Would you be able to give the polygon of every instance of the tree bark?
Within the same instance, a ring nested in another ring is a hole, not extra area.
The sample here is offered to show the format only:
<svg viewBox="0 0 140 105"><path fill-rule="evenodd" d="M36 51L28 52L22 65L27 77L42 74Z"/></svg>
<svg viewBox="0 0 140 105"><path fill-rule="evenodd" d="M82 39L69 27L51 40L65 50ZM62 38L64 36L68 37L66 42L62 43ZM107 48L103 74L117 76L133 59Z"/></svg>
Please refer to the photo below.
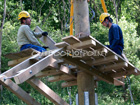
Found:
<svg viewBox="0 0 140 105"><path fill-rule="evenodd" d="M40 8L39 20L39 22L41 22L40 18L41 18L42 9L46 2L46 0L45 0Z"/></svg>
<svg viewBox="0 0 140 105"><path fill-rule="evenodd" d="M80 38L85 37L89 35L90 35L90 28L89 17L89 13L88 4L86 0L74 0L74 14L75 28L75 35L78 36L81 34Z"/></svg>
<svg viewBox="0 0 140 105"><path fill-rule="evenodd" d="M115 8L116 20L116 24L118 24L118 10L117 9L116 0L112 0L113 3Z"/></svg>
<svg viewBox="0 0 140 105"><path fill-rule="evenodd" d="M22 0L20 0L20 5L23 11Z"/></svg>

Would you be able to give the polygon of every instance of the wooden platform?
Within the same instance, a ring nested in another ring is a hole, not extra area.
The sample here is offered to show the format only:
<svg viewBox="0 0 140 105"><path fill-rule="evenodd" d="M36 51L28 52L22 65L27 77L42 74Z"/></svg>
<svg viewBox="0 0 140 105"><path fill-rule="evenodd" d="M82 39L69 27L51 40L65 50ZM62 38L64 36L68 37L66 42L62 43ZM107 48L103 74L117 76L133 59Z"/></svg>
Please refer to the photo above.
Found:
<svg viewBox="0 0 140 105"><path fill-rule="evenodd" d="M49 83L50 82L62 81L66 81L61 84L62 87L68 87L72 86L77 85L77 75L79 72L83 72L93 76L94 77L96 81L104 81L108 83L113 84L117 86L122 85L124 85L123 81L120 81L120 78L122 78L125 76L133 74L134 75L140 75L140 71L136 68L129 62L128 62L120 56L112 51L95 39L93 37L89 36L85 38L79 39L73 36L70 36L63 38L63 42L54 44L56 45L56 49L48 51L41 53L32 49L28 49L21 52L8 54L5 56L13 61L9 61L9 66L14 66L14 67L5 72L0 75L0 83L7 87L15 94L27 104L32 103L33 98L28 95L24 90L20 89L21 91L22 92L17 92L14 87L16 87L21 88L17 85L26 81L42 94L49 99L54 103L57 105L68 105L67 103L56 94L39 79L40 78L50 76L52 76L48 78ZM14 78L15 82L14 82L10 79ZM25 94L25 96L24 96L20 94ZM36 104L40 104L37 101ZM55 96L58 98L53 98ZM41 84L41 87L40 85L36 84ZM28 97L30 98L26 98L26 96ZM57 101L60 100L62 101Z"/></svg>

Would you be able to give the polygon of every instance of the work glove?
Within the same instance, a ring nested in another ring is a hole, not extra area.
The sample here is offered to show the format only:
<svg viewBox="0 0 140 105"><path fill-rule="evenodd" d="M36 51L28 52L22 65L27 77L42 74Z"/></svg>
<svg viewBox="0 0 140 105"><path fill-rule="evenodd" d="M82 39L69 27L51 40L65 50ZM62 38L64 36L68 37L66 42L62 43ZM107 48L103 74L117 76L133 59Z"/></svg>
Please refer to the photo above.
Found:
<svg viewBox="0 0 140 105"><path fill-rule="evenodd" d="M42 46L42 48L46 49L50 47L47 46Z"/></svg>
<svg viewBox="0 0 140 105"><path fill-rule="evenodd" d="M42 34L43 36L47 36L48 34L48 32L43 32Z"/></svg>

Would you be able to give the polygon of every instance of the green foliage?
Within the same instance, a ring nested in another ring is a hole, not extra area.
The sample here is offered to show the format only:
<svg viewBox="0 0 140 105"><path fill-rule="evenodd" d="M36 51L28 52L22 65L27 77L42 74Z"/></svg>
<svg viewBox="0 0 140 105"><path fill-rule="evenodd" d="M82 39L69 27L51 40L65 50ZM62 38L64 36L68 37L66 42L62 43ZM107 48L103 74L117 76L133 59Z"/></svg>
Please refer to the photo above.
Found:
<svg viewBox="0 0 140 105"><path fill-rule="evenodd" d="M7 11L6 18L3 31L2 42L2 73L10 68L7 65L9 59L4 58L4 55L11 52L15 52L20 51L16 41L18 28L19 28L20 24L18 20L18 14L22 9L28 11L31 15L32 22L31 27L32 31L38 24L44 31L47 31L52 39L57 42L61 42L62 38L69 35L69 31L65 26L67 23L69 27L69 12L70 4L68 0L64 0L64 2L57 0L46 0L45 4L43 7L44 0L31 0L33 1L26 0L22 0L22 8L19 0L7 0ZM124 51L129 61L133 64L138 68L140 68L140 41L139 34L140 30L138 30L140 23L139 12L140 14L138 0L116 0L117 6L118 6L119 24L123 32L125 44L125 48ZM99 82L99 85L97 89L99 105L130 105L131 101L127 84L125 90L121 87L116 87L112 85L108 84L104 82ZM92 2L89 4L95 12L95 18L91 21L91 25L90 29L91 31L91 35L105 45L108 44L108 29L103 26L99 21L99 16L103 11L101 7L101 2L98 0L94 0L96 4L97 8L94 8L95 4ZM12 93L4 87L4 89L0 98L0 105L15 105L19 104L22 105L26 105L20 100ZM39 102L43 105L53 105L49 100L39 93L29 85L26 83L19 85L33 97ZM69 103L69 97L67 88L61 88L60 86L61 82L52 83L46 82L46 78L40 79L46 84L53 90L61 97ZM140 102L140 95L137 93L140 93L140 76L130 76L131 80L132 91L135 103L138 105ZM106 4L108 10L111 15L115 16L115 9L111 0L105 0ZM71 90L71 94L73 105L76 105L75 98L77 91L77 86L73 86ZM0 0L0 20L2 20L3 8L3 0ZM115 21L115 18L112 19ZM119 2L120 1L120 5Z"/></svg>

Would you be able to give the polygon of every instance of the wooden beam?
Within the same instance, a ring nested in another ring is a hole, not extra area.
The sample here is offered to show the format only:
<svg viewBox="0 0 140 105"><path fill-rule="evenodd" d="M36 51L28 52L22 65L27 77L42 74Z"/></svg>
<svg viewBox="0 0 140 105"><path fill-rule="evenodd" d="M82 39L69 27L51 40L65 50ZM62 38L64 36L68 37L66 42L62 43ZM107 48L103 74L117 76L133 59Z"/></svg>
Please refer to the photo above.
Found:
<svg viewBox="0 0 140 105"><path fill-rule="evenodd" d="M61 75L50 77L46 80L48 80L48 82L53 82L65 80L65 81L69 80L73 80L74 78L70 76L65 74L66 75Z"/></svg>
<svg viewBox="0 0 140 105"><path fill-rule="evenodd" d="M39 78L48 76L59 75L63 73L59 70L49 70L47 71L42 71L35 75L35 76Z"/></svg>
<svg viewBox="0 0 140 105"><path fill-rule="evenodd" d="M3 75L7 75L5 76L10 77L16 75L18 71L19 72L21 70L25 69L31 65L33 64L29 61L32 59L35 59L39 57L40 55L41 54L37 54L27 59L21 63L15 66L7 71L1 74Z"/></svg>
<svg viewBox="0 0 140 105"><path fill-rule="evenodd" d="M65 88L63 87L69 87L77 85L77 81L71 81L67 82L63 82L61 85L61 87Z"/></svg>
<svg viewBox="0 0 140 105"><path fill-rule="evenodd" d="M67 45L67 50L74 49L78 48L76 49L82 49L94 46L96 46L96 42L93 40L88 40L78 43L68 46Z"/></svg>
<svg viewBox="0 0 140 105"><path fill-rule="evenodd" d="M74 36L68 36L61 39L71 45L74 44L82 42L77 38Z"/></svg>
<svg viewBox="0 0 140 105"><path fill-rule="evenodd" d="M70 105L67 103L62 99L60 98L62 97L60 97L52 90L41 81L37 78L33 78L27 81L27 82L42 94L53 103L56 105Z"/></svg>
<svg viewBox="0 0 140 105"><path fill-rule="evenodd" d="M46 68L48 66L56 61L53 57L55 53L60 51L63 49L57 49L55 50L49 55L44 58L43 58L39 61L27 68L23 70L21 71L23 72L18 73L14 78L15 82L18 84L22 83L30 78L38 73L42 70Z"/></svg>
<svg viewBox="0 0 140 105"><path fill-rule="evenodd" d="M32 56L36 54L40 53L40 52L34 49L30 48L26 49L22 51L15 53L9 53L3 56L7 57L6 58L14 60L17 59L23 58L28 56Z"/></svg>
<svg viewBox="0 0 140 105"><path fill-rule="evenodd" d="M124 67L128 67L128 63L124 62L121 62L119 63L107 66L105 66L98 69L103 72L111 71L113 68L115 70L120 69Z"/></svg>
<svg viewBox="0 0 140 105"><path fill-rule="evenodd" d="M117 61L118 59L119 58L115 55L114 55L112 56L111 56L99 59L92 61L94 60L90 61L88 61L86 62L91 65L98 66L96 65L106 64L110 62Z"/></svg>
<svg viewBox="0 0 140 105"><path fill-rule="evenodd" d="M78 93L79 99L79 104L81 105L85 105L84 102L85 104L85 99L84 92L88 92L89 94L89 99L88 99L90 103L89 105L95 105L95 91L93 90L95 90L94 86L95 82L94 84L94 79L93 75L90 75L84 72L79 72L77 78Z"/></svg>
<svg viewBox="0 0 140 105"><path fill-rule="evenodd" d="M40 39L45 45L49 47L49 49L54 50L52 49L57 49L57 47L55 45L56 42L50 37L49 38L49 34L46 38L46 36L42 36ZM43 30L38 26L36 26L35 31L36 32L43 32Z"/></svg>
<svg viewBox="0 0 140 105"><path fill-rule="evenodd" d="M135 69L129 69L131 70L123 71L122 71L114 73L109 74L110 76L115 78L118 77L129 75L134 74L132 73L137 73L137 70Z"/></svg>
<svg viewBox="0 0 140 105"><path fill-rule="evenodd" d="M80 61L79 59L73 58L66 56L63 58L67 61L65 62L70 62L72 64L77 66L77 68L91 75L93 75L104 81L106 81L106 82L114 84L114 79L108 75L106 75L102 73L98 70L97 70L86 64Z"/></svg>
<svg viewBox="0 0 140 105"><path fill-rule="evenodd" d="M56 43L55 45L56 47L61 48L68 46L69 44L65 42L59 42L61 43Z"/></svg>
<svg viewBox="0 0 140 105"><path fill-rule="evenodd" d="M19 98L24 102L29 105L42 105L39 103L34 99L27 93L21 88L10 79L5 79L7 78L9 78L3 75L1 75L0 78L0 83L7 88L12 92ZM20 104L19 102L18 104Z"/></svg>
<svg viewBox="0 0 140 105"><path fill-rule="evenodd" d="M77 78L74 73L71 72L70 68L66 67L68 66L61 65L60 70L61 71L65 74L70 76L75 79L77 79Z"/></svg>
<svg viewBox="0 0 140 105"><path fill-rule="evenodd" d="M24 69L20 72L14 77L15 82L18 84L22 83L30 78L39 72L44 69L52 63L53 63L57 60L53 59L53 57L52 56L48 56L42 59L36 63L25 69Z"/></svg>
<svg viewBox="0 0 140 105"><path fill-rule="evenodd" d="M120 86L125 85L125 83L115 78L114 79L114 85L116 86Z"/></svg>
<svg viewBox="0 0 140 105"><path fill-rule="evenodd" d="M31 57L32 56L26 56L28 57L24 57L19 59L13 60L8 62L8 66L12 67L18 64Z"/></svg>

